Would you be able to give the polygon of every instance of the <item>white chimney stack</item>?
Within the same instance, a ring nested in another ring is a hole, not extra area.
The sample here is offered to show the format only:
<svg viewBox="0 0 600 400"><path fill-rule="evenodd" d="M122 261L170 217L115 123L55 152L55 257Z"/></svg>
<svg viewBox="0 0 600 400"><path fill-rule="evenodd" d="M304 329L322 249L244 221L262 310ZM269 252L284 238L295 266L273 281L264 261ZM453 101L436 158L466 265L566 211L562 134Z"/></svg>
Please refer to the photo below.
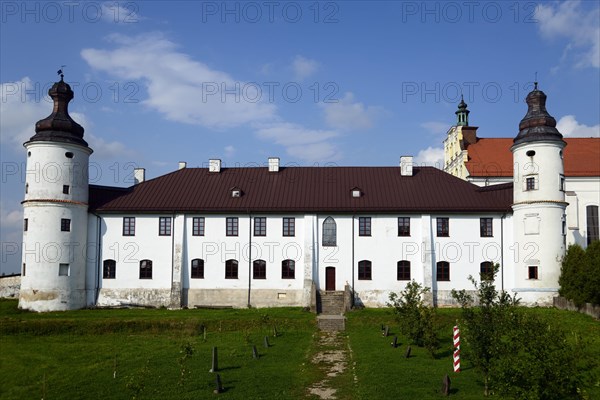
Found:
<svg viewBox="0 0 600 400"><path fill-rule="evenodd" d="M180 161L178 165L178 169L180 170L186 168L187 164L186 162L182 161Z"/></svg>
<svg viewBox="0 0 600 400"><path fill-rule="evenodd" d="M412 176L413 174L413 157L411 156L401 156L400 159L401 176Z"/></svg>
<svg viewBox="0 0 600 400"><path fill-rule="evenodd" d="M214 173L219 173L221 170L221 160L219 159L210 159L209 162L209 172Z"/></svg>
<svg viewBox="0 0 600 400"><path fill-rule="evenodd" d="M134 184L136 185L145 181L145 168L135 168L134 171Z"/></svg>
<svg viewBox="0 0 600 400"><path fill-rule="evenodd" d="M278 157L272 157L268 158L268 168L269 172L279 172L279 168L280 160Z"/></svg>

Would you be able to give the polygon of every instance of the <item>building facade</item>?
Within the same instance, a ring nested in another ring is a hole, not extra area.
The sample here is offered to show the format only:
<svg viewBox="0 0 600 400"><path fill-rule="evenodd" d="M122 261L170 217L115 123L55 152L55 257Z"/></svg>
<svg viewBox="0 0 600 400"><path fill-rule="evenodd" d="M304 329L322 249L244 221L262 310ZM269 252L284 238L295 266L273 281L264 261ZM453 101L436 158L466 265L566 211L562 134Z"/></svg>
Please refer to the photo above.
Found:
<svg viewBox="0 0 600 400"><path fill-rule="evenodd" d="M143 168L135 171L136 184L128 188L87 185L87 163L91 150L83 140L83 129L68 116L67 106L73 93L62 79L49 91L55 102L55 112L36 125L36 134L25 145L28 152L27 170L57 162L79 172L48 183L26 182L24 248L20 308L44 311L87 307L139 305L172 307L219 306L247 307L312 306L315 291L351 290L354 305L385 306L390 292L400 292L411 279L431 288L430 302L439 306L452 305L451 289L473 289L468 277L482 278L496 263L501 266L495 282L499 288L517 293L529 304L549 304L558 289L559 261L565 249L565 193L558 180L563 172L561 153L565 144L544 107L545 95L536 89L527 98L529 109L512 147L516 161L528 160L532 150L543 160L533 187L528 186L530 176L516 170L514 181L497 185L479 186L432 167L417 167L407 155L395 167L283 167L278 158L270 158L262 168L224 168L219 160L210 160L208 168L189 168L182 162L174 172L146 181ZM457 138L475 134L469 127L465 102L457 113L460 124L453 128ZM56 257L37 257L35 242L45 250L59 243Z"/></svg>

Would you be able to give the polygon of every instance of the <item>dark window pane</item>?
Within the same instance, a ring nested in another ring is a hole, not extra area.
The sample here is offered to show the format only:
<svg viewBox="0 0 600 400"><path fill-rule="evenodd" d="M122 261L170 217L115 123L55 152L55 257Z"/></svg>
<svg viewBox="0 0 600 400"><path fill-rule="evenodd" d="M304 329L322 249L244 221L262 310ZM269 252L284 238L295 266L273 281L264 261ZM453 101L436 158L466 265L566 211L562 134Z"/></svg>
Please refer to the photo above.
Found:
<svg viewBox="0 0 600 400"><path fill-rule="evenodd" d="M372 263L367 260L363 260L358 262L358 279L361 280L371 280L372 278Z"/></svg>
<svg viewBox="0 0 600 400"><path fill-rule="evenodd" d="M480 218L480 236L483 237L492 237L493 235L493 219L491 218Z"/></svg>
<svg viewBox="0 0 600 400"><path fill-rule="evenodd" d="M263 260L255 260L253 263L253 279L266 279L266 262Z"/></svg>
<svg viewBox="0 0 600 400"><path fill-rule="evenodd" d="M70 219L61 219L61 231L65 231L66 232L70 231L70 227L71 221Z"/></svg>
<svg viewBox="0 0 600 400"><path fill-rule="evenodd" d="M123 220L123 236L135 236L135 217L124 217Z"/></svg>
<svg viewBox="0 0 600 400"><path fill-rule="evenodd" d="M254 220L254 236L266 236L266 217L255 217Z"/></svg>
<svg viewBox="0 0 600 400"><path fill-rule="evenodd" d="M140 261L140 269L139 278L142 279L152 279L152 261L150 260L144 260Z"/></svg>
<svg viewBox="0 0 600 400"><path fill-rule="evenodd" d="M480 263L480 276L481 280L492 280L493 278L493 263L488 261Z"/></svg>
<svg viewBox="0 0 600 400"><path fill-rule="evenodd" d="M238 261L236 260L230 259L232 260L227 260L225 264L225 278L228 279L237 279L238 277Z"/></svg>
<svg viewBox="0 0 600 400"><path fill-rule="evenodd" d="M160 217L159 220L159 235L162 236L170 236L171 234L171 217Z"/></svg>
<svg viewBox="0 0 600 400"><path fill-rule="evenodd" d="M448 237L449 235L449 218L438 218L436 219L437 223L437 236L440 237Z"/></svg>
<svg viewBox="0 0 600 400"><path fill-rule="evenodd" d="M322 246L336 246L337 233L337 229L335 221L332 217L327 217L323 223L323 233Z"/></svg>
<svg viewBox="0 0 600 400"><path fill-rule="evenodd" d="M204 277L204 260L200 259L193 259L191 263L191 278L198 279L203 279Z"/></svg>
<svg viewBox="0 0 600 400"><path fill-rule="evenodd" d="M599 207L594 205L586 206L587 222L587 244L589 245L596 240L600 240L600 233Z"/></svg>
<svg viewBox="0 0 600 400"><path fill-rule="evenodd" d="M371 236L371 217L359 217L359 236Z"/></svg>
<svg viewBox="0 0 600 400"><path fill-rule="evenodd" d="M284 217L283 220L283 236L295 236L295 218Z"/></svg>
<svg viewBox="0 0 600 400"><path fill-rule="evenodd" d="M282 263L282 279L294 279L295 277L295 261L291 260L284 260Z"/></svg>
<svg viewBox="0 0 600 400"><path fill-rule="evenodd" d="M436 277L438 281L450 281L450 266L448 262L442 261L437 263L436 273Z"/></svg>
<svg viewBox="0 0 600 400"><path fill-rule="evenodd" d="M409 280L411 279L410 272L410 262L405 260L404 260L397 262L397 280Z"/></svg>
<svg viewBox="0 0 600 400"><path fill-rule="evenodd" d="M116 275L116 261L114 260L108 259L103 261L103 278L106 279L115 279Z"/></svg>
<svg viewBox="0 0 600 400"><path fill-rule="evenodd" d="M410 236L410 218L408 217L399 217L398 220L398 236Z"/></svg>
<svg viewBox="0 0 600 400"><path fill-rule="evenodd" d="M193 233L192 231L193 236L204 236L205 234L205 221L204 217L194 217L193 220Z"/></svg>
<svg viewBox="0 0 600 400"><path fill-rule="evenodd" d="M226 235L229 236L238 236L238 217L227 217L226 222Z"/></svg>

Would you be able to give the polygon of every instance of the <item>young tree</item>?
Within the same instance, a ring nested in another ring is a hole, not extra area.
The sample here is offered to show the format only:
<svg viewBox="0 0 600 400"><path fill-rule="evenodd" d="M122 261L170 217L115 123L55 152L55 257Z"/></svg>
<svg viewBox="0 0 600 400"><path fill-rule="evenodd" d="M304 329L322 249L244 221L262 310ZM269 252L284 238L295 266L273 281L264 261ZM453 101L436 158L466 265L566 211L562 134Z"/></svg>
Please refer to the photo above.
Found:
<svg viewBox="0 0 600 400"><path fill-rule="evenodd" d="M438 346L438 341L434 329L434 325L435 311L433 307L426 305L423 299L424 295L431 290L427 287L423 287L418 283L413 280L407 284L405 290L398 294L393 292L389 296L388 306L394 308L402 333L410 339L412 343L422 347L424 346L433 357Z"/></svg>
<svg viewBox="0 0 600 400"><path fill-rule="evenodd" d="M452 296L460 305L462 309L462 341L465 345L467 351L466 353L475 366L482 371L484 379L484 395L488 396L490 387L490 376L494 360L501 356L501 344L500 340L507 326L508 315L513 312L519 301L516 296L512 297L503 291L498 292L495 287L494 281L500 266L496 264L493 269L493 276L487 277L480 282L469 276L470 280L476 289L476 299L464 290L458 291L452 289ZM479 306L474 307L475 299Z"/></svg>
<svg viewBox="0 0 600 400"><path fill-rule="evenodd" d="M582 305L585 301L583 290L582 290L586 284L587 277L584 275L585 252L578 244L569 246L562 261L561 272L559 279L559 286L560 284L559 294L564 297L572 301L578 306Z"/></svg>

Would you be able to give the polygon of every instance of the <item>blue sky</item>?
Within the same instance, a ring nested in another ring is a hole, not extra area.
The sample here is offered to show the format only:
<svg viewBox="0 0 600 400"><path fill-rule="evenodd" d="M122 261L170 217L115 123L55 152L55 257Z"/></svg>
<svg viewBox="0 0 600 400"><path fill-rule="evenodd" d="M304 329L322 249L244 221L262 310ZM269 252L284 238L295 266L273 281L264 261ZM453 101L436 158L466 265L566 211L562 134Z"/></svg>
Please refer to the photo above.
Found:
<svg viewBox="0 0 600 400"><path fill-rule="evenodd" d="M471 111L470 122L482 137L514 137L527 108L523 101L536 75L548 98L548 111L557 119L562 134L570 136L599 136L600 128L600 7L597 1L542 2L380 2L376 1L226 2L217 1L41 2L1 1L0 40L0 127L2 174L0 205L2 254L1 273L18 271L21 238L25 151L21 144L34 134L34 123L52 112L47 90L57 78L56 71L64 64L65 77L76 93L70 109L74 118L86 128L85 138L94 150L90 179L97 184L129 186L133 166L145 167L149 179L176 169L178 161L187 161L190 167L205 166L209 158L221 158L226 166L264 165L269 156L279 156L283 165L397 165L400 155L414 155L418 164L436 165L442 157L441 146L447 129L456 121L454 113L462 91Z"/></svg>

